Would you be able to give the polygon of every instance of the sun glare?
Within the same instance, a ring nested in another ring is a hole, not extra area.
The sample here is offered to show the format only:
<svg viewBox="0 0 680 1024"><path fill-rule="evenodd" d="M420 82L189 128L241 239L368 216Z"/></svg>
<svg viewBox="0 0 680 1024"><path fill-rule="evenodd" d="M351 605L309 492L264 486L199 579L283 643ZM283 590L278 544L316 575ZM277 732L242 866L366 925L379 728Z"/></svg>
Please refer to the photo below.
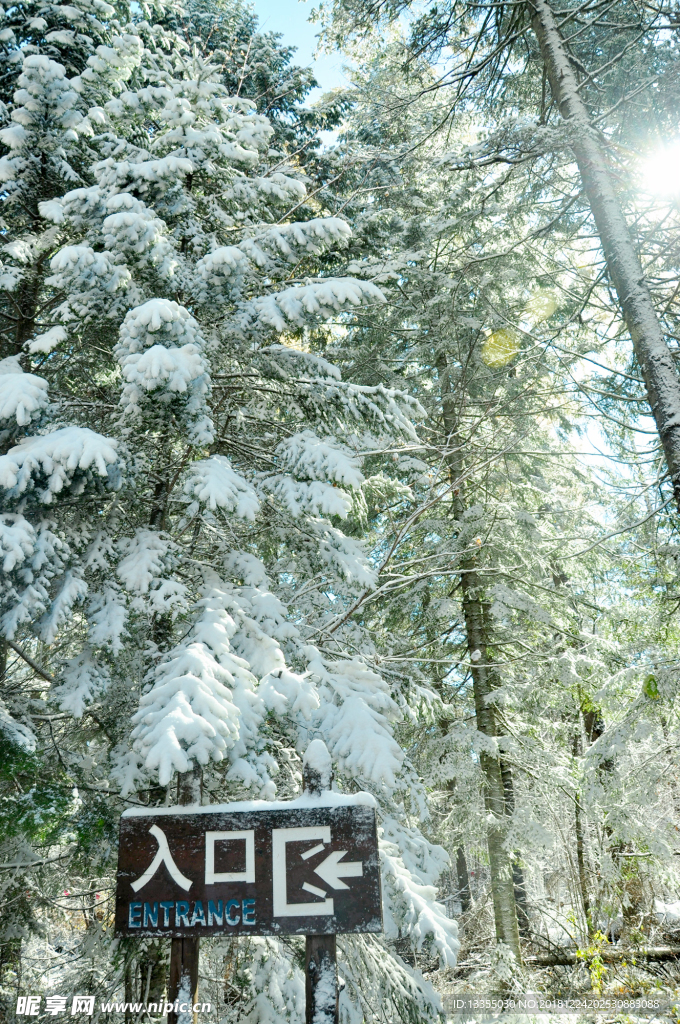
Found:
<svg viewBox="0 0 680 1024"><path fill-rule="evenodd" d="M670 197L680 195L680 140L660 148L642 163L643 186L645 191L651 194Z"/></svg>

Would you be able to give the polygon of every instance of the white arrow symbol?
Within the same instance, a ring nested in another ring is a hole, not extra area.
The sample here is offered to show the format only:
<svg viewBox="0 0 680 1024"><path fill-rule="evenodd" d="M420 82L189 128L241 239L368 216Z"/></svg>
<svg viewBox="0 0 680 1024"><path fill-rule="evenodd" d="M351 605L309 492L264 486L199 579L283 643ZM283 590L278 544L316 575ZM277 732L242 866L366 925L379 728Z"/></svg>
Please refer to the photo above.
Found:
<svg viewBox="0 0 680 1024"><path fill-rule="evenodd" d="M332 851L314 870L322 879L325 883L335 889L346 889L350 887L340 880L341 877L363 876L362 862L352 862L338 863L347 853L346 849L341 851Z"/></svg>

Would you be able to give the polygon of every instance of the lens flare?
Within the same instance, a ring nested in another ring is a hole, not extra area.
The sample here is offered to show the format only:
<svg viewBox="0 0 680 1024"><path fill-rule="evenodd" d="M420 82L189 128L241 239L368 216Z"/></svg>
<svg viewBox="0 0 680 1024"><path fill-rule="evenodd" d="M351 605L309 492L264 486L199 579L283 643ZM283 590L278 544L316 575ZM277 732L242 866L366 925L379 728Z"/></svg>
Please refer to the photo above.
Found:
<svg viewBox="0 0 680 1024"><path fill-rule="evenodd" d="M668 197L680 196L680 141L676 141L659 149L644 161L641 166L643 186L644 190L650 194Z"/></svg>
<svg viewBox="0 0 680 1024"><path fill-rule="evenodd" d="M482 359L486 365L493 369L502 367L511 361L518 354L520 347L520 337L517 331L511 328L502 328L486 338L482 345Z"/></svg>

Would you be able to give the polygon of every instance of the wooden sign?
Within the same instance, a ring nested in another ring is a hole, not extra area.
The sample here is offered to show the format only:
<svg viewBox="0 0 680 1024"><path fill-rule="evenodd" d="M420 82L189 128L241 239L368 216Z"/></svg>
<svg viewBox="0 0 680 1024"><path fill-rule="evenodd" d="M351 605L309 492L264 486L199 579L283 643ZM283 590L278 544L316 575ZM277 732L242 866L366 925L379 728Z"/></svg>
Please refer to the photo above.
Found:
<svg viewBox="0 0 680 1024"><path fill-rule="evenodd" d="M335 794L332 804L306 800L274 804L271 810L263 801L254 809L241 810L239 804L197 808L131 809L121 817L116 903L116 931L125 935L161 936L323 934L382 931L381 892L374 806Z"/></svg>

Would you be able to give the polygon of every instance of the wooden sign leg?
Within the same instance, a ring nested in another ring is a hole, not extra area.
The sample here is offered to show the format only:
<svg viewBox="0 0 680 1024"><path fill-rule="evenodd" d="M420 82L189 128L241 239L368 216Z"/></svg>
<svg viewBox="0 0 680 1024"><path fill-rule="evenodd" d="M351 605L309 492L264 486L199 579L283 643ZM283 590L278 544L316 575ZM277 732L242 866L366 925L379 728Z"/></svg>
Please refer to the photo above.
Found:
<svg viewBox="0 0 680 1024"><path fill-rule="evenodd" d="M198 986L199 946L199 938L172 938L171 943L171 952L168 1002L174 1005L189 1004L193 1007L197 1000ZM178 1011L172 1010L167 1015L167 1024L190 1024L197 1019L192 1009L181 1013L178 1006Z"/></svg>
<svg viewBox="0 0 680 1024"><path fill-rule="evenodd" d="M174 1005L189 1004L193 1007L197 1000L198 988L199 938L172 938L171 944L170 973L168 991L168 1002ZM202 771L199 766L178 776L177 801L179 805L201 804ZM196 1024L196 1014L191 1010L182 1012L172 1009L167 1016L167 1024Z"/></svg>
<svg viewBox="0 0 680 1024"><path fill-rule="evenodd" d="M306 935L306 1024L338 1024L338 990L336 936L332 935Z"/></svg>

